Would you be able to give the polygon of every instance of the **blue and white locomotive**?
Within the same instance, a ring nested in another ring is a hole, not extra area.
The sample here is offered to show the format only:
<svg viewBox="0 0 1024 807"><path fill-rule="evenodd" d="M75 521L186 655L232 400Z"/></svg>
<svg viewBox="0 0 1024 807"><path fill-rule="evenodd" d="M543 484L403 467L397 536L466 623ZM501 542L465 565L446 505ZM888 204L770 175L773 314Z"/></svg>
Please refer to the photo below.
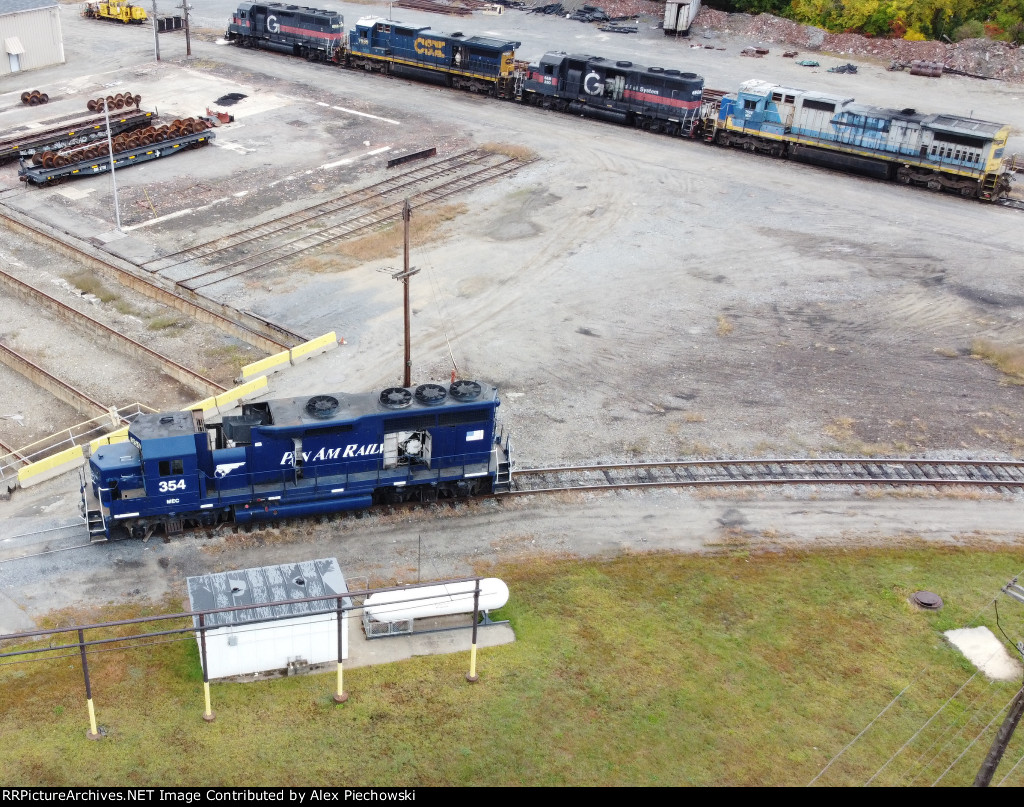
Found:
<svg viewBox="0 0 1024 807"><path fill-rule="evenodd" d="M675 135L690 135L701 109L704 81L698 74L659 67L646 67L622 60L614 61L595 56L548 52L535 64L529 65L522 86L522 100L526 103Z"/></svg>
<svg viewBox="0 0 1024 807"><path fill-rule="evenodd" d="M962 196L991 200L1007 194L1012 180L1003 163L1004 151L1010 132L1010 126L948 114L922 114L913 109L898 110L855 103L854 98L828 93L796 89L752 79L741 84L737 93L722 98L717 113L706 116L705 136L709 141L854 171L907 184L921 184L933 189L959 192Z"/></svg>
<svg viewBox="0 0 1024 807"><path fill-rule="evenodd" d="M429 382L412 388L392 387L377 393L319 395L245 404L240 415L224 416L221 423L206 424L199 410L140 415L129 428L129 441L100 447L90 458L91 488L98 509L90 513L90 531L95 535L145 537L160 529L169 536L188 527L247 522L367 508L373 504L470 496L506 489L510 481L509 445L495 423L500 401L495 386L459 379L447 387Z"/></svg>

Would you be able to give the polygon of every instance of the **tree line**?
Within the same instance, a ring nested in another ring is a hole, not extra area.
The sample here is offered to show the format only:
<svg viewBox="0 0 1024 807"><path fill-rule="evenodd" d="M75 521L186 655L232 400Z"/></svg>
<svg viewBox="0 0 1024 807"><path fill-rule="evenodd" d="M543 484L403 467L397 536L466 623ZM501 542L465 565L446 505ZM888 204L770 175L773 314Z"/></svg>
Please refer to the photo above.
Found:
<svg viewBox="0 0 1024 807"><path fill-rule="evenodd" d="M1024 44L1024 0L704 0L707 6L724 11L753 14L768 13L835 32L852 32L874 37L904 38L912 40L933 39L951 41L984 37Z"/></svg>

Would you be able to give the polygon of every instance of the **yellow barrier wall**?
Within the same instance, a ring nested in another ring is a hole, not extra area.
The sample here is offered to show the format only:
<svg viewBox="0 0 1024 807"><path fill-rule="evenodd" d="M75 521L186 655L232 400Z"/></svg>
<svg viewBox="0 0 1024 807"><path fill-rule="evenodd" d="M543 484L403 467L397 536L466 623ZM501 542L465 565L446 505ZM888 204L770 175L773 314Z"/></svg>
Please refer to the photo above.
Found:
<svg viewBox="0 0 1024 807"><path fill-rule="evenodd" d="M292 363L296 360L317 351L327 350L337 346L336 332L331 332L318 338L302 344L295 347L290 350L290 354Z"/></svg>
<svg viewBox="0 0 1024 807"><path fill-rule="evenodd" d="M19 486L24 488L52 478L81 465L84 458L83 447L75 446L71 448L19 469L18 474Z"/></svg>
<svg viewBox="0 0 1024 807"><path fill-rule="evenodd" d="M253 363L247 365L242 368L241 375L243 379L247 379L276 367L276 366L288 363L290 358L289 351L284 351L272 355Z"/></svg>
<svg viewBox="0 0 1024 807"><path fill-rule="evenodd" d="M294 365L297 361L308 357L315 352L320 352L332 349L338 345L335 331L299 345L289 350L272 355L243 367L241 373L241 378L246 379L259 373L281 368L286 364Z"/></svg>

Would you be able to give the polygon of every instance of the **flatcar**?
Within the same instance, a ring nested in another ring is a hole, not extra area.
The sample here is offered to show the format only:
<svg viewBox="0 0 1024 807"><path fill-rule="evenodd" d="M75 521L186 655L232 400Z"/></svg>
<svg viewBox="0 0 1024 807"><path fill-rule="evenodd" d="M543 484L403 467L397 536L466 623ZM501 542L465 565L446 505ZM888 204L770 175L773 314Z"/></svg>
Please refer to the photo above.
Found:
<svg viewBox="0 0 1024 807"><path fill-rule="evenodd" d="M337 61L345 51L343 15L337 12L277 3L262 3L242 2L238 7L229 22L225 37L228 41L247 48L265 48L317 61Z"/></svg>
<svg viewBox="0 0 1024 807"><path fill-rule="evenodd" d="M447 386L427 382L413 388L393 387L377 393L335 393L244 404L240 415L223 416L221 423L206 423L198 410L140 415L129 427L129 442L99 447L90 458L91 492L90 530L95 536L145 538L159 530L170 536L189 527L262 521L367 508L373 504L464 497L507 489L510 479L509 441L497 424L498 393L495 387L475 381L457 379Z"/></svg>
<svg viewBox="0 0 1024 807"><path fill-rule="evenodd" d="M529 65L522 86L522 100L527 103L671 134L690 134L701 109L703 78L695 73L655 66L647 67L623 60L613 61L596 56L570 55L563 52L548 52L535 64Z"/></svg>
<svg viewBox="0 0 1024 807"><path fill-rule="evenodd" d="M439 77L452 87L477 92L485 92L504 98L511 97L514 92L515 52L521 42L476 36L466 37L461 31L449 34L434 31L428 27L417 27L378 17L367 17L359 20L350 33L346 60L349 67L393 73Z"/></svg>
<svg viewBox="0 0 1024 807"><path fill-rule="evenodd" d="M726 95L705 119L705 137L711 142L858 172L898 182L957 192L966 197L990 200L1005 196L1011 188L1010 174L1003 165L1005 148L1010 132L1010 126L947 114L923 114L909 108L898 110L855 103L852 97L785 87L758 80L745 81L734 95Z"/></svg>

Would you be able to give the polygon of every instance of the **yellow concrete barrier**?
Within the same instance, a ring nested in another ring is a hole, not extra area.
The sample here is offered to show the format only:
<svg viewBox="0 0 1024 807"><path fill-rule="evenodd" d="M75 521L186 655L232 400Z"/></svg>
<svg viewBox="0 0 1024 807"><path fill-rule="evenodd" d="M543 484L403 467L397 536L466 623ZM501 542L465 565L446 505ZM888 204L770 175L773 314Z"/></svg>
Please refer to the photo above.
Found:
<svg viewBox="0 0 1024 807"><path fill-rule="evenodd" d="M95 452L100 446L124 442L128 441L128 427L125 426L117 430L94 440L89 443L90 453Z"/></svg>
<svg viewBox="0 0 1024 807"><path fill-rule="evenodd" d="M245 380L283 364L287 364L290 359L289 351L283 351L247 365L242 368L241 375L242 379Z"/></svg>
<svg viewBox="0 0 1024 807"><path fill-rule="evenodd" d="M264 372L282 369L285 364L293 365L317 352L323 352L337 347L338 343L336 333L330 332L318 338L308 341L286 351L272 355L243 367L241 372L241 376L243 380Z"/></svg>
<svg viewBox="0 0 1024 807"><path fill-rule="evenodd" d="M19 486L23 488L39 483L57 476L81 465L84 459L82 446L75 446L71 448L21 468L18 472L18 478Z"/></svg>
<svg viewBox="0 0 1024 807"><path fill-rule="evenodd" d="M337 338L335 332L331 332L320 337L297 346L289 350L291 363L294 364L296 360L309 355L314 352L320 352L337 347Z"/></svg>
<svg viewBox="0 0 1024 807"><path fill-rule="evenodd" d="M257 391L267 387L267 379L265 375L260 377L238 386L219 395L214 398L215 405L219 412L222 407L236 403L239 399Z"/></svg>

